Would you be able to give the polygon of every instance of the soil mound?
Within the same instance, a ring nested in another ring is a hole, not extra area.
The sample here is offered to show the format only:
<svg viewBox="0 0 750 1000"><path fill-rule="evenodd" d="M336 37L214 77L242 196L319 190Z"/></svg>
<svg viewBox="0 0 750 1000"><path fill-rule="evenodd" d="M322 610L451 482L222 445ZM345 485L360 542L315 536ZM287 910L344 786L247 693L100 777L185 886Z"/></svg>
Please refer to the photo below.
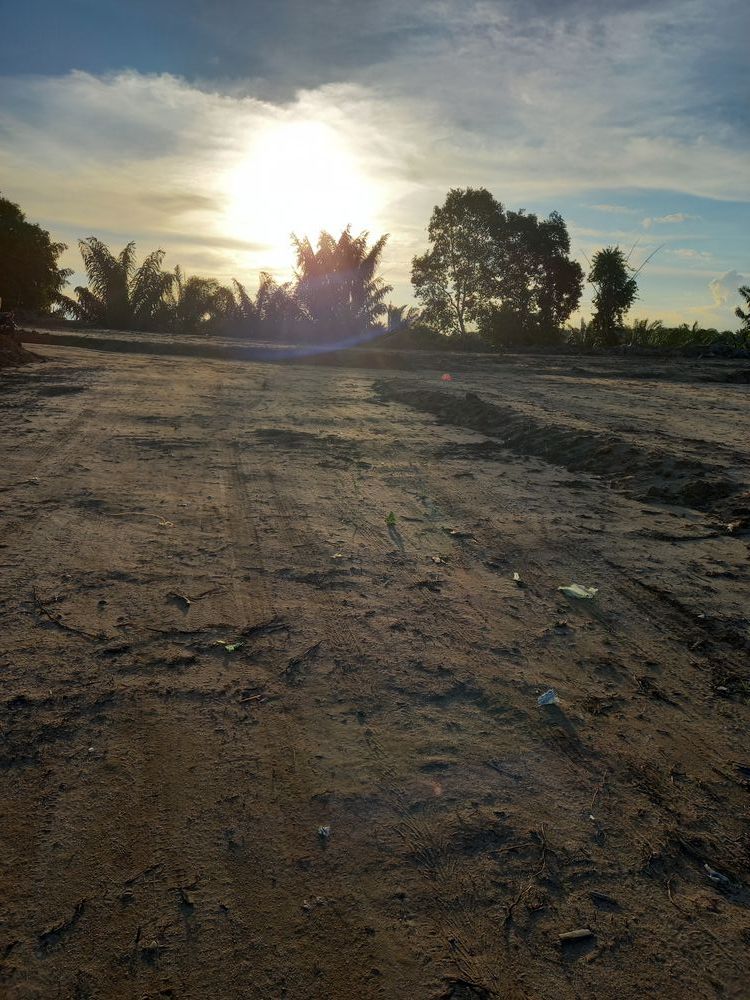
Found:
<svg viewBox="0 0 750 1000"><path fill-rule="evenodd" d="M22 345L19 338L16 334L0 333L0 369L11 366L44 360L41 356L33 353L25 349Z"/></svg>
<svg viewBox="0 0 750 1000"><path fill-rule="evenodd" d="M533 456L574 471L583 471L605 478L623 492L643 500L656 501L708 510L721 500L739 491L740 485L726 478L721 470L707 463L677 458L638 447L608 432L597 432L543 423L510 407L503 407L487 402L471 391L462 396L450 396L441 391L425 390L409 383L377 382L375 387L381 399L397 402L434 414L442 420L497 438L508 450L520 455Z"/></svg>

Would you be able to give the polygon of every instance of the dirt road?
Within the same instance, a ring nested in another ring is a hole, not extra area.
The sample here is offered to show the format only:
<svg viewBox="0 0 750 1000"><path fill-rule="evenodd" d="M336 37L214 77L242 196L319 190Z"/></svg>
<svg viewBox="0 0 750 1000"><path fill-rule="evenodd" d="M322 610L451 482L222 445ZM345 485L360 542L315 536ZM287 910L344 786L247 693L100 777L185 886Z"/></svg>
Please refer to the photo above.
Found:
<svg viewBox="0 0 750 1000"><path fill-rule="evenodd" d="M613 361L465 366L449 384L434 369L420 374L117 356L45 346L46 364L0 374L3 449L0 473L0 757L2 773L0 991L7 998L411 998L415 1000L747 997L750 896L748 697L750 596L747 385L707 381L717 370L685 365L668 378ZM556 588L571 583L600 588L593 600L568 598ZM536 698L554 686L560 705L539 709ZM559 936L579 928L592 932L571 942Z"/></svg>

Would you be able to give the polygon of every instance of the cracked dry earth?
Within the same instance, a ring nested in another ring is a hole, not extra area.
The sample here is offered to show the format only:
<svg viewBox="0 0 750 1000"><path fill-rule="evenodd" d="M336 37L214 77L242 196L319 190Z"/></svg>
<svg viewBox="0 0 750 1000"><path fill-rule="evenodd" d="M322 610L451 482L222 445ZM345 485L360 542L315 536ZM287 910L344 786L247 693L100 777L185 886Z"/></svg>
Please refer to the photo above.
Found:
<svg viewBox="0 0 750 1000"><path fill-rule="evenodd" d="M677 379L636 372L624 362L571 372L571 361L494 365L468 359L452 383L441 385L439 368L420 374L127 357L48 347L46 363L1 375L0 719L1 835L0 993L6 998L455 998L738 998L747 996L750 934L748 684L748 385L703 381L697 364ZM570 600L556 588L572 582L600 588L595 600ZM553 686L560 704L539 709L536 698Z"/></svg>

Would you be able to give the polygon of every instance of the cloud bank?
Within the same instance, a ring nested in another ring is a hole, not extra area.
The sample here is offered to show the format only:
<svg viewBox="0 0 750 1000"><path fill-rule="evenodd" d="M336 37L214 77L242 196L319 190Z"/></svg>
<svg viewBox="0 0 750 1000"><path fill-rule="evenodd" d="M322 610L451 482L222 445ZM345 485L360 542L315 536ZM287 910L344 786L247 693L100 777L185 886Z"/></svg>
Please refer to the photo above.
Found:
<svg viewBox="0 0 750 1000"><path fill-rule="evenodd" d="M258 138L286 126L312 121L337 137L334 171L349 163L360 180L329 224L391 232L386 271L400 299L409 298L409 258L423 247L429 212L451 186L484 185L509 206L544 212L560 207L582 252L609 242L634 242L645 228L644 253L662 241L647 234L692 224L677 259L686 267L706 266L708 251L694 251L689 242L711 234L710 210L688 211L685 202L750 204L750 145L741 123L748 110L735 99L744 6L732 0L602 4L579 0L492 3L422 0L407 9L391 0L370 4L361 17L339 0L313 7L292 1L249 5L223 0L215 4L187 3L207 52L223 59L209 79L207 62L197 62L202 76L137 71L69 72L53 77L5 77L0 115L0 167L4 192L68 241L94 232L118 244L134 237L145 250L159 243L190 270L246 278L266 266L283 276L290 263L258 221L268 215L268 199L255 168ZM316 198L302 147L289 182ZM717 282L744 262L714 255ZM618 228L592 224L591 212L624 218ZM245 169L248 178L238 213L237 179ZM701 294L711 303L704 277Z"/></svg>

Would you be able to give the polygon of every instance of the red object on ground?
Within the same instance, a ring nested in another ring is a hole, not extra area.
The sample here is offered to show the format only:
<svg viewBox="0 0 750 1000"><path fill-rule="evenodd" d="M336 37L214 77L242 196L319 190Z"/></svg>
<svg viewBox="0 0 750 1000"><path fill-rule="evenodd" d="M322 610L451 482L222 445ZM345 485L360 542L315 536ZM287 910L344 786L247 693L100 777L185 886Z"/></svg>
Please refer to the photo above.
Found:
<svg viewBox="0 0 750 1000"><path fill-rule="evenodd" d="M453 377L449 374L447 373L442 375L441 380L441 381L445 382L452 381Z"/></svg>

